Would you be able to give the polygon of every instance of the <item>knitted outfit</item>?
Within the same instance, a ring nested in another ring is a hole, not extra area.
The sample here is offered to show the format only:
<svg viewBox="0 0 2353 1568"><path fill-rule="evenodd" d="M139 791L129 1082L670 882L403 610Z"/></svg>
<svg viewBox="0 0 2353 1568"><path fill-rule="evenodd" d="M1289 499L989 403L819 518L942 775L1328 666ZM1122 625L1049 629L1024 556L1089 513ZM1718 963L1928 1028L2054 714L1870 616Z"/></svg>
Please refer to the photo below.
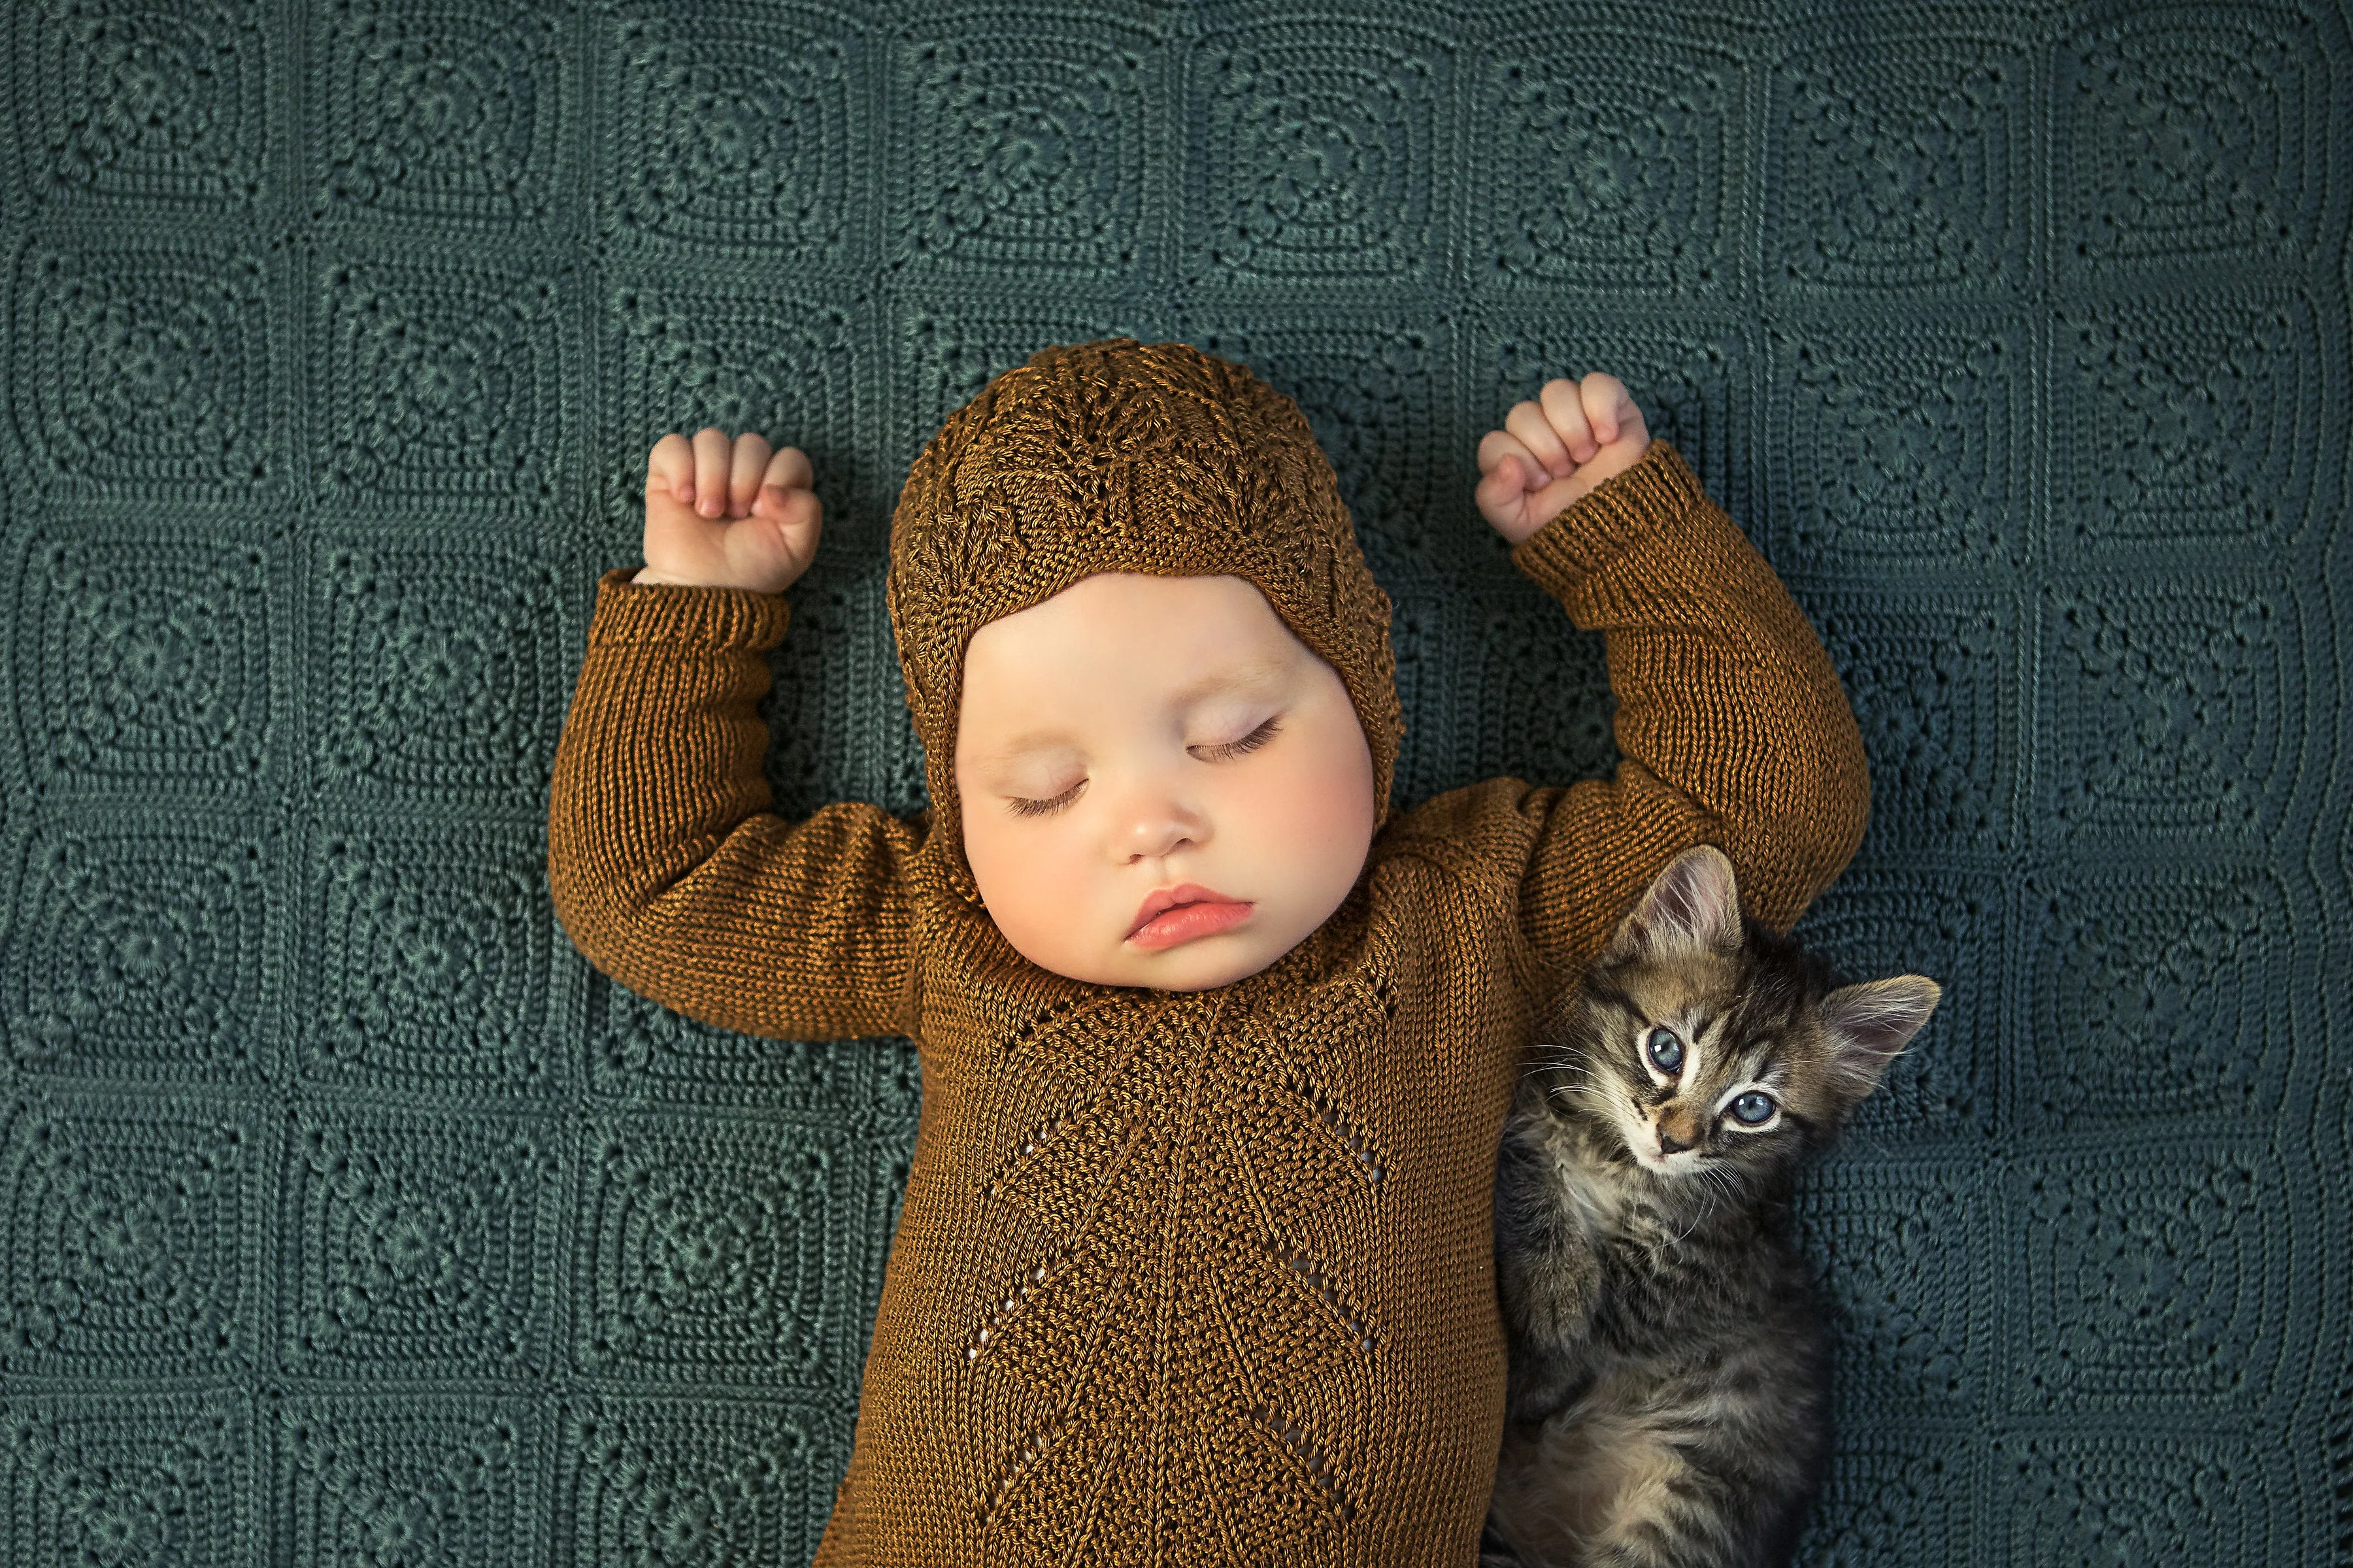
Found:
<svg viewBox="0 0 2353 1568"><path fill-rule="evenodd" d="M1705 840L1731 856L1751 912L1784 928L1843 867L1862 833L1868 791L1859 733L1820 643L1770 570L1663 440L1511 552L1581 626L1605 631L1623 762L1615 777L1561 787L1493 778L1392 816L1388 795L1401 731L1384 596L1366 571L1329 466L1295 405L1243 369L1186 346L1121 340L1043 350L948 418L912 470L894 517L888 597L934 809L912 820L847 802L789 823L772 814L757 703L789 616L783 596L601 579L581 678L557 755L549 816L550 883L565 930L599 971L675 1010L729 1029L796 1039L906 1034L923 1053L921 1127L867 1364L853 1455L817 1561L824 1568L1017 1563L1438 1565L1472 1563L1500 1436L1504 1366L1491 1264L1495 1144L1533 1022L1598 948L1623 907L1675 852ZM952 755L964 644L974 628L1101 570L1242 575L1343 676L1371 747L1379 826L1365 868L1338 910L1269 969L1228 985L1187 994L1074 982L1024 960L980 908L961 846Z"/></svg>

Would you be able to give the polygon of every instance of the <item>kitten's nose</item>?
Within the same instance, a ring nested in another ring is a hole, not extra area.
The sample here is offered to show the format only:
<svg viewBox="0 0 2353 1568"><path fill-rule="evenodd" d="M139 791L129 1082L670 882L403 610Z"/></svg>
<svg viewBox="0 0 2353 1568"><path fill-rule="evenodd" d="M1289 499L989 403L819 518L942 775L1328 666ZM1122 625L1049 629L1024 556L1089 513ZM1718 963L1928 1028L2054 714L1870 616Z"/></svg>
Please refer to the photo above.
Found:
<svg viewBox="0 0 2353 1568"><path fill-rule="evenodd" d="M1687 1149L1693 1146L1678 1141L1662 1125L1658 1130L1658 1142L1662 1155L1669 1155Z"/></svg>

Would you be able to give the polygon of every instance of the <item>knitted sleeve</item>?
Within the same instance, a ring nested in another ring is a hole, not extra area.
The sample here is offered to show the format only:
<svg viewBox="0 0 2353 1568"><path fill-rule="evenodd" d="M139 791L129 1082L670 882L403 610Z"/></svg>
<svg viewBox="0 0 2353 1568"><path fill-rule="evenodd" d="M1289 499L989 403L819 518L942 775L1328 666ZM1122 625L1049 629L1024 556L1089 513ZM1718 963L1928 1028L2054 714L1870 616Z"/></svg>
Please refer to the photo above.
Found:
<svg viewBox="0 0 2353 1568"><path fill-rule="evenodd" d="M1625 909L1672 856L1699 842L1714 843L1734 861L1745 907L1763 922L1785 931L1844 868L1859 843L1868 813L1869 785L1861 735L1841 684L1817 635L1778 579L1670 443L1655 440L1637 465L1606 481L1513 550L1513 562L1561 602L1577 626L1603 632L1621 763L1613 778L1527 789L1516 805L1526 831L1519 892L1522 926L1542 957L1572 973L1597 953Z"/></svg>
<svg viewBox="0 0 2353 1568"><path fill-rule="evenodd" d="M912 918L906 870L921 843L918 828L871 804L831 804L796 822L775 815L763 765L769 735L754 707L772 681L764 653L781 642L790 614L783 597L749 591L629 583L628 567L601 576L583 666L554 761L548 816L549 879L557 915L575 945L601 973L673 1010L723 1027L774 1037L818 1039L913 1033Z"/></svg>

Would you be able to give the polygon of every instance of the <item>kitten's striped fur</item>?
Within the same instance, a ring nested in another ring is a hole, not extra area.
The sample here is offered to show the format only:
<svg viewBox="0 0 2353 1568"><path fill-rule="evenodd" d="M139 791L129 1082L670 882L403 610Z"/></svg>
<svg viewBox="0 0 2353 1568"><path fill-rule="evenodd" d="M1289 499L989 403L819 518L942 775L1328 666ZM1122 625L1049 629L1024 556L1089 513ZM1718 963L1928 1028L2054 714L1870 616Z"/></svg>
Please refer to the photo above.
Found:
<svg viewBox="0 0 2353 1568"><path fill-rule="evenodd" d="M1826 1346L1809 1275L1790 1235L1788 1200L1801 1157L1828 1142L1935 1007L1939 987L1918 975L1840 988L1790 941L1741 917L1730 861L1704 846L1678 857L1627 916L1536 1049L1504 1131L1496 1201L1498 1279L1510 1344L1509 1408L1482 1563L1657 1568L1786 1563L1821 1476L1829 1447Z"/></svg>

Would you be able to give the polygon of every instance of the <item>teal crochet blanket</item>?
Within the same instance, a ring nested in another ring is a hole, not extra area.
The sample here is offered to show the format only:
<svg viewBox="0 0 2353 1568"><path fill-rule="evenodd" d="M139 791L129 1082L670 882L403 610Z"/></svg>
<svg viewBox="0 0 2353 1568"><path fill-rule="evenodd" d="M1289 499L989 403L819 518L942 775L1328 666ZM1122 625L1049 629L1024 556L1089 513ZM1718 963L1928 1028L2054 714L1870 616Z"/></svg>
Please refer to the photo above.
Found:
<svg viewBox="0 0 2353 1568"><path fill-rule="evenodd" d="M1331 456L1394 614L1406 735L1399 804L1499 773L1559 783L1613 764L1599 650L1511 567L1472 505L1476 438L1552 374L1617 373L1779 570L1829 644L1863 723L1876 794L1868 841L1801 930L1853 973L1930 973L1948 1000L1804 1196L1805 1230L1837 1310L1839 1455L1804 1551L1815 1564L2353 1563L2353 1140L2345 744L2353 47L2340 0L2232 5L1256 5L421 0L16 0L0 21L0 1563L770 1564L807 1560L839 1479L921 1089L905 1041L766 1041L708 1029L608 984L564 938L544 887L544 794L599 569L637 563L646 452L669 429L755 428L810 453L828 521L765 708L780 809L856 796L913 812L923 787L881 597L890 508L923 437L988 376L1051 341L1180 338L1247 363L1302 403Z"/></svg>

